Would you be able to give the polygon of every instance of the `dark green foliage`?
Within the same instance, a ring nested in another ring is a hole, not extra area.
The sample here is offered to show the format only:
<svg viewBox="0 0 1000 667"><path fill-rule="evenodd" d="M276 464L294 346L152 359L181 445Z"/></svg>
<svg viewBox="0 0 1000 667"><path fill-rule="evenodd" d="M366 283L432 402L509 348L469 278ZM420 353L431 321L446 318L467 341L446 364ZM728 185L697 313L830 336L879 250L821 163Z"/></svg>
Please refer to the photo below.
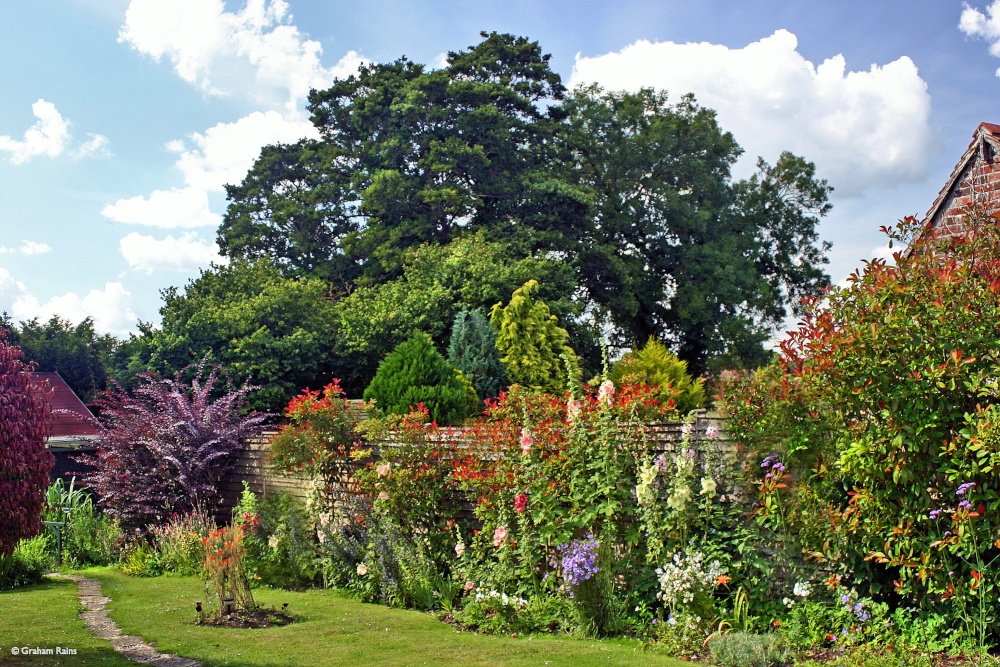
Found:
<svg viewBox="0 0 1000 667"><path fill-rule="evenodd" d="M132 363L136 370L151 370L168 377L182 369L209 357L226 371L235 384L250 382L260 387L250 397L250 408L279 413L289 399L305 386L321 386L337 373L334 340L332 303L326 282L315 279L296 280L283 277L272 262L266 260L257 262L237 261L225 267L212 267L190 282L182 292L173 287L163 291L162 324L160 330L147 326L134 346Z"/></svg>
<svg viewBox="0 0 1000 667"><path fill-rule="evenodd" d="M631 351L615 364L611 373L611 378L619 387L622 383L635 384L643 384L658 387L657 398L665 404L673 400L678 413L685 415L692 410L704 407L705 399L702 379L694 379L687 372L687 363L680 360L661 343L650 337L644 347Z"/></svg>
<svg viewBox="0 0 1000 667"><path fill-rule="evenodd" d="M433 70L403 58L391 63L364 65L357 73L310 95L311 119L322 138L266 148L241 185L228 186L230 205L217 239L223 252L233 258L273 258L285 276L319 276L354 297L345 317L364 332L368 293L408 295L410 250L422 246L443 246L476 233L504 241L511 265L524 258L557 262L573 278L566 287L540 274L521 276L516 285L535 278L554 292L545 294L592 373L598 370L596 330L617 350L637 345L652 336L669 344L697 375L711 365L757 366L768 358L763 344L800 296L816 293L829 283L815 226L828 209L829 188L808 161L785 153L773 167L761 161L756 176L734 183L729 170L742 151L731 135L720 128L713 113L688 96L672 102L661 91L607 92L595 86L576 89L569 96L539 45L524 38L491 33L478 44L448 55L446 66ZM438 344L458 309L489 306L491 302L460 300L448 290L415 293L390 321L379 322L383 310L373 307L374 332L386 327L393 336L360 336L390 347L418 328L427 331ZM373 353L347 348L363 356L362 374L370 373ZM588 329L566 315L593 314ZM433 322L408 323L409 313ZM575 305L558 313L557 301Z"/></svg>
<svg viewBox="0 0 1000 667"><path fill-rule="evenodd" d="M468 415L468 404L466 387L459 378L457 369L451 366L435 348L430 337L422 332L417 332L408 340L401 344L383 360L373 380L364 393L365 400L375 400L376 408L386 413L397 414L407 414L421 403L428 409L430 418L440 424L456 424Z"/></svg>
<svg viewBox="0 0 1000 667"><path fill-rule="evenodd" d="M21 322L19 328L12 327L9 318L0 318L0 325L8 325L12 332L11 341L21 347L26 361L36 362L38 372L57 372L84 402L91 402L107 385L106 365L120 342L108 334L98 336L94 328L93 320L89 317L74 326L67 320L54 316L45 323L40 323L37 318Z"/></svg>
<svg viewBox="0 0 1000 667"><path fill-rule="evenodd" d="M829 210L827 182L815 180L814 165L785 152L773 168L760 160L756 176L733 184L729 169L742 152L730 133L721 130L712 110L699 107L691 95L669 104L666 92L644 89L637 92L607 92L595 86L576 89L561 107L568 117L562 133L567 152L566 177L574 186L563 191L578 200L578 215L564 214L554 220L558 246L576 260L580 285L611 327L613 346L634 345L652 336L675 345L693 373L702 373L709 359L721 357L728 363L758 364L767 359L762 344L785 316L785 306L828 285L828 277L819 269L826 261L815 230L819 218Z"/></svg>
<svg viewBox="0 0 1000 667"><path fill-rule="evenodd" d="M470 311L464 309L456 315L452 329L448 351L448 362L460 370L471 382L478 396L483 400L496 397L509 383L496 346L496 334L493 328L482 312L478 310Z"/></svg>

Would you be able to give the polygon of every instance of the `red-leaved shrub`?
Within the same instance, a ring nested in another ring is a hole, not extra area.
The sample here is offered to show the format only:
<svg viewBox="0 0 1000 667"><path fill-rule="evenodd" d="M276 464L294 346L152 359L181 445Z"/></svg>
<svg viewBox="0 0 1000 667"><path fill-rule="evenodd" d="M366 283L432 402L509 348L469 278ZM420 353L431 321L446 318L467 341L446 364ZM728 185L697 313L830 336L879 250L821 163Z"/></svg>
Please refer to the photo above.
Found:
<svg viewBox="0 0 1000 667"><path fill-rule="evenodd" d="M20 540L37 535L41 526L39 518L54 459L45 447L46 427L49 406L44 397L42 387L37 386L30 375L31 367L23 361L22 350L6 342L4 329L0 329L0 557L11 555Z"/></svg>

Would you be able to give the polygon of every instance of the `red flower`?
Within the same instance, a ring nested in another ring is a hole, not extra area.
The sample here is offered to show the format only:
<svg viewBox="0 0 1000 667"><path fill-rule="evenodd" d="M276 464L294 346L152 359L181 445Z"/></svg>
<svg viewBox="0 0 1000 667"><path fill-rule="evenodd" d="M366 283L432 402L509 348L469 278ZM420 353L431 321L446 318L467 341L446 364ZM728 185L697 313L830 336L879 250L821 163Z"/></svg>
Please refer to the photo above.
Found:
<svg viewBox="0 0 1000 667"><path fill-rule="evenodd" d="M514 500L514 506L515 510L519 513L525 512L527 505L527 501L528 499L526 493L520 493Z"/></svg>

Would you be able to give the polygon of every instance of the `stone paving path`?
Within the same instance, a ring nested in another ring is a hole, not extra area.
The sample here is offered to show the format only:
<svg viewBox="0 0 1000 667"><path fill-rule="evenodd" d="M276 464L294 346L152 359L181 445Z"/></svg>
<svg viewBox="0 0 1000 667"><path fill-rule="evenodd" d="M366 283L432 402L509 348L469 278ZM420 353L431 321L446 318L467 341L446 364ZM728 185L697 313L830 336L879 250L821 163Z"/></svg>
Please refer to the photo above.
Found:
<svg viewBox="0 0 1000 667"><path fill-rule="evenodd" d="M135 636L124 635L108 614L105 606L112 599L101 594L101 584L97 579L75 575L50 575L75 581L78 586L78 594L84 610L80 615L93 635L111 642L113 648L127 658L140 663L164 667L201 667L201 663L195 660L159 653L154 647Z"/></svg>

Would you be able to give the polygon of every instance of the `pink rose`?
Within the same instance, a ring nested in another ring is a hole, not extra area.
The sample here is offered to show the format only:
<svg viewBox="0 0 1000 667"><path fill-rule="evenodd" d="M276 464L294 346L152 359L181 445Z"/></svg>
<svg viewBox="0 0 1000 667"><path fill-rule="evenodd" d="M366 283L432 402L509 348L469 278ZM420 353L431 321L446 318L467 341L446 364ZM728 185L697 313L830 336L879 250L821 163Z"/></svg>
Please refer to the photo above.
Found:
<svg viewBox="0 0 1000 667"><path fill-rule="evenodd" d="M499 526L495 531L493 539L494 546L498 547L506 540L508 533L506 526Z"/></svg>

